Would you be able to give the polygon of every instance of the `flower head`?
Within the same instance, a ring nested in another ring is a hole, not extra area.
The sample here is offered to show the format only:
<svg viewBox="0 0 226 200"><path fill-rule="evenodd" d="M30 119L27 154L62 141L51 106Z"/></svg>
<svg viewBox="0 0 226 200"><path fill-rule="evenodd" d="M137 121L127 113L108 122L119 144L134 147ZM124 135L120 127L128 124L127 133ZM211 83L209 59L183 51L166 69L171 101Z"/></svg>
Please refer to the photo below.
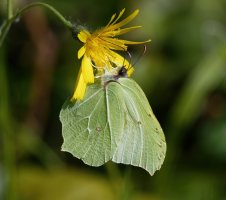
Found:
<svg viewBox="0 0 226 200"><path fill-rule="evenodd" d="M116 14L112 16L108 24L103 28L99 29L92 33L85 29L79 31L77 35L78 39L85 44L78 50L78 59L82 58L81 67L78 76L72 100L83 100L84 96L87 85L94 83L94 77L93 66L96 67L99 74L103 73L104 69L109 69L123 65L126 69L129 77L133 71L133 68L129 62L123 57L114 51L127 51L128 46L126 45L142 44L151 40L143 42L137 42L120 39L117 38L117 36L121 35L133 30L142 27L140 26L135 26L127 28L121 28L135 18L139 12L139 10L135 10L133 13L123 20L119 22L119 20L122 16L125 10L124 8L117 17Z"/></svg>

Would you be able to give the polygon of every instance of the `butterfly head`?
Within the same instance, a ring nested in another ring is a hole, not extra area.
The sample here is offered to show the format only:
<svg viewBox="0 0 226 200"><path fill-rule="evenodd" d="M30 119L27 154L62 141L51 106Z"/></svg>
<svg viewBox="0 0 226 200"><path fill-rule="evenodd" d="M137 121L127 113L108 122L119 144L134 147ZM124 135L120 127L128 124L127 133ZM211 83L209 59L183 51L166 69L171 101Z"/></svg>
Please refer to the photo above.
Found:
<svg viewBox="0 0 226 200"><path fill-rule="evenodd" d="M125 66L122 66L119 70L117 76L115 77L120 78L128 77L128 73L127 75L128 68L127 70Z"/></svg>

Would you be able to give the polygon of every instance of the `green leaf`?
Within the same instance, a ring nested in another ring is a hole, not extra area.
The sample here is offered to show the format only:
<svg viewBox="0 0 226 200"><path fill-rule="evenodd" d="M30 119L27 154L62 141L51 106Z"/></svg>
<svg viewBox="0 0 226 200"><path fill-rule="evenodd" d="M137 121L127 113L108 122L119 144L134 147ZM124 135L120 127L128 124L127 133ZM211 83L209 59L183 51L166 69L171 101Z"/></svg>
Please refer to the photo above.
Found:
<svg viewBox="0 0 226 200"><path fill-rule="evenodd" d="M110 160L119 163L129 164L141 167L145 169L152 175L160 168L164 160L166 149L164 134L142 90L134 81L128 78L120 78L116 81L111 81L102 86L99 82L88 87L84 100L75 102L66 101L60 113L60 119L62 123L62 127L64 142L62 146L62 150L72 153L76 157L82 159L86 164L94 166L99 166Z"/></svg>

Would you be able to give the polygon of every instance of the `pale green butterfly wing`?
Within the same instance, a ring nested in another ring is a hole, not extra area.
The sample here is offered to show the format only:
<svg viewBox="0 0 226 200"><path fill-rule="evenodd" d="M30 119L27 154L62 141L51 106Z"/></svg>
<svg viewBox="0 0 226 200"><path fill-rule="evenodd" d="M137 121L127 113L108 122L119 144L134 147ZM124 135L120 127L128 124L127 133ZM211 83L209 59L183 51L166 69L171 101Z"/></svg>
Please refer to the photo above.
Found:
<svg viewBox="0 0 226 200"><path fill-rule="evenodd" d="M161 167L165 156L166 148L165 140L162 129L154 115L145 95L139 86L133 80L126 78L120 78L116 81L112 80L103 86L99 83L88 86L84 101L73 103L67 100L62 109L60 115L60 119L62 123L62 128L64 141L62 146L62 150L72 153L76 157L82 159L86 164L94 166L99 166L112 159L114 162L128 164L141 167L145 169L152 175Z"/></svg>
<svg viewBox="0 0 226 200"><path fill-rule="evenodd" d="M64 104L60 114L60 119L62 123L62 129L64 141L62 146L62 150L69 152L74 156L83 160L86 164L94 166L99 166L111 159L115 151L120 140L123 129L123 124L124 118L123 113L121 107L122 103L120 98L118 98L117 92L120 88L113 86L109 89L104 88L100 83L90 85L87 89L85 97L83 101L78 101L75 103L68 101Z"/></svg>
<svg viewBox="0 0 226 200"><path fill-rule="evenodd" d="M165 138L161 127L154 114L144 93L137 83L131 79L127 78L119 78L118 81L118 86L121 88L119 96L123 96L124 101L124 105L125 119L123 135L114 155L112 160L117 163L129 164L143 168L153 175L156 170L159 170L164 160L166 151L166 147Z"/></svg>

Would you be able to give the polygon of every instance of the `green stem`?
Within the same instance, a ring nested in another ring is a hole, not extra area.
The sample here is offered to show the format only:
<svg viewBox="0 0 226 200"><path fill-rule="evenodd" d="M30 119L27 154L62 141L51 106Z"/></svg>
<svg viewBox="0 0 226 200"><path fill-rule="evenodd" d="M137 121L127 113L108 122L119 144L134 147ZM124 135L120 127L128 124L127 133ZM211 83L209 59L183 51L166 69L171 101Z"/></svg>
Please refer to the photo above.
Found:
<svg viewBox="0 0 226 200"><path fill-rule="evenodd" d="M116 194L116 195L119 200L121 195L122 181L123 181L119 170L115 163L111 162L109 162L105 164L106 169L112 186L115 194Z"/></svg>
<svg viewBox="0 0 226 200"><path fill-rule="evenodd" d="M5 174L5 197L4 199L8 200L12 200L16 199L16 190L15 186L16 182L15 171L16 171L15 167L15 155L14 132L12 127L14 127L12 120L10 109L8 93L8 84L6 70L5 63L1 61L0 66L1 64L0 71L0 91L1 95L0 108L1 112L0 113L0 127L3 129L1 130L3 145L3 154ZM1 49L0 52L0 60L3 61L3 49Z"/></svg>
<svg viewBox="0 0 226 200"><path fill-rule="evenodd" d="M0 47L1 47L6 36L11 26L11 22L8 20L6 20L6 22L5 20L0 28Z"/></svg>
<svg viewBox="0 0 226 200"><path fill-rule="evenodd" d="M132 191L133 187L131 177L132 170L131 172L131 166L127 166L126 169L125 176L124 174L123 181L124 179L123 184L123 186L121 196L122 194L121 199L124 200L130 200L132 197Z"/></svg>
<svg viewBox="0 0 226 200"><path fill-rule="evenodd" d="M11 21L13 21L19 17L22 15L20 14L22 14L29 9L33 7L44 7L51 11L54 15L55 14L58 18L67 28L72 29L73 26L71 22L65 19L65 17L58 11L52 6L48 4L40 2L34 2L36 3L32 3L27 5L16 13L11 19Z"/></svg>
<svg viewBox="0 0 226 200"><path fill-rule="evenodd" d="M5 20L0 28L0 48L10 28L11 24L10 20L13 16L13 11L12 0L7 0L7 20Z"/></svg>
<svg viewBox="0 0 226 200"><path fill-rule="evenodd" d="M12 0L7 0L7 19L8 19L12 18L13 14L13 11Z"/></svg>
<svg viewBox="0 0 226 200"><path fill-rule="evenodd" d="M0 118L1 124L2 122L1 127L3 128L2 132L3 142L3 158L5 170L5 191L4 198L8 200L15 200L16 198L15 180L16 180L15 176L15 172L16 168L15 161L16 160L15 155L14 143L12 126L12 122L9 103L8 94L8 85L6 71L5 67L5 63L0 63L2 65L0 68L0 83L1 81L0 86L1 84L0 90L2 97L1 96L2 99L0 103L1 113ZM3 22L3 24L0 31L0 45L1 45L9 30L11 25L12 24L7 22L12 18L13 14L13 11L12 0L7 0L7 21ZM2 60L3 53L1 48L0 55L1 60Z"/></svg>
<svg viewBox="0 0 226 200"><path fill-rule="evenodd" d="M9 30L12 23L23 14L23 13L31 8L36 7L43 7L48 9L49 10L58 17L59 20L70 30L72 30L73 26L73 24L69 21L58 11L53 7L50 5L45 3L39 2L32 3L27 5L18 11L17 11L15 15L13 15L12 8L12 0L8 0L7 2L8 16L7 14L8 18L7 19L0 28L0 47L1 47L6 36Z"/></svg>
<svg viewBox="0 0 226 200"><path fill-rule="evenodd" d="M131 199L132 195L132 191L133 187L131 179L131 165L129 168L127 165L126 170L124 176L122 176L119 169L116 164L112 162L109 162L105 164L107 172L113 188L115 192L117 197L116 198L120 200L127 200Z"/></svg>

